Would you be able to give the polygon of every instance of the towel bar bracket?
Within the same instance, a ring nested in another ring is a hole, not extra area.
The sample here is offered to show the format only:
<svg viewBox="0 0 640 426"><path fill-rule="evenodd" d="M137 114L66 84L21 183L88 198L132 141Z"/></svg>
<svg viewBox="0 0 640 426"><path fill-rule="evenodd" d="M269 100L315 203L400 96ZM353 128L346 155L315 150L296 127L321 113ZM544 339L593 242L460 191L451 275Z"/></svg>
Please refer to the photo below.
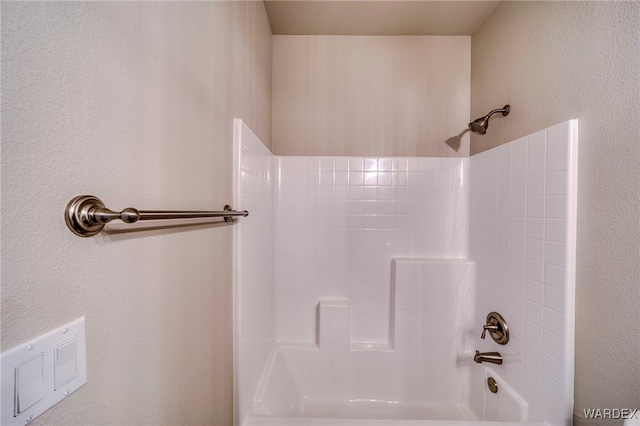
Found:
<svg viewBox="0 0 640 426"><path fill-rule="evenodd" d="M91 195L82 195L73 198L67 205L65 211L65 222L68 228L76 235L83 237L91 237L101 232L105 225L115 219L119 219L126 223L134 223L141 220L214 218L221 217L227 222L233 222L236 216L248 216L248 211L235 211L229 205L225 206L223 211L171 211L149 210L138 210L134 208L126 208L119 212L108 209L100 199Z"/></svg>

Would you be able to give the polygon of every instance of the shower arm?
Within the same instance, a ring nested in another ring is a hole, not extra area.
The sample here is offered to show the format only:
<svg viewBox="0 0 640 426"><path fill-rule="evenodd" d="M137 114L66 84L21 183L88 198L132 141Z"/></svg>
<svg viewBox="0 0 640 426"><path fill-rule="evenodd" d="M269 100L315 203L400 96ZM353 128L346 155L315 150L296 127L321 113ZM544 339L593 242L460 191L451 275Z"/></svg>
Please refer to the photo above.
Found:
<svg viewBox="0 0 640 426"><path fill-rule="evenodd" d="M489 118L494 114L500 112L501 112L503 116L507 116L509 114L510 110L510 106L508 105L507 105L503 108L499 109L495 109L489 112L485 117Z"/></svg>

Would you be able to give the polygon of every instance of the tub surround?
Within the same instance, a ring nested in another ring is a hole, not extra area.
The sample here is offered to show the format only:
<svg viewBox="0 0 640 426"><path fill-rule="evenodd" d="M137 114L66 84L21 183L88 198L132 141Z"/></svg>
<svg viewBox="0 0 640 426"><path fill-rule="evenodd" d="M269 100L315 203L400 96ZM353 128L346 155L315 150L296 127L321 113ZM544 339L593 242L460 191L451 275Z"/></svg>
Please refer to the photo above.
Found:
<svg viewBox="0 0 640 426"><path fill-rule="evenodd" d="M505 359L501 369L509 383L530 405L531 419L544 419L553 425L570 424L572 420L573 399L576 233L578 120L570 120L470 157L470 224L469 257L477 262L475 324L483 324L488 312L498 311L506 318L511 330L511 341L501 348L488 338L480 340L480 328L474 336L474 344L478 350L500 350Z"/></svg>
<svg viewBox="0 0 640 426"><path fill-rule="evenodd" d="M241 237L236 331L240 336L237 373L240 424L285 424L288 416L312 425L315 417L357 417L366 425L366 418L394 418L429 423L428 418L455 423L460 419L563 423L572 413L574 263L575 259L575 197L577 122L569 121L470 158L324 157L276 157L261 148L238 149L241 202L237 208L248 209L246 203L261 203L262 220L268 220L270 208L275 231L271 236L246 220L236 229ZM511 328L511 340L505 347L479 337L487 312L499 311ZM505 364L488 367L473 362L474 350L502 352ZM498 394L488 393L484 380L493 373L504 386ZM242 347L260 346L260 356L242 355ZM263 339L256 331L271 324L274 332ZM274 260L275 269L265 274L266 262ZM249 128L238 122L242 134L250 134ZM443 411L432 409L445 403L451 406Z"/></svg>
<svg viewBox="0 0 640 426"><path fill-rule="evenodd" d="M251 220L241 221L234 226L234 370L234 417L239 424L243 424L244 418L250 410L249 404L253 393L257 386L266 360L275 342L273 322L275 321L274 302L273 258L269 255L273 249L274 235L273 231L274 211L273 183L274 179L274 157L252 130L242 120L234 119L234 205L241 206L250 212Z"/></svg>
<svg viewBox="0 0 640 426"><path fill-rule="evenodd" d="M391 257L450 258L464 258L466 253L467 199L464 178L469 159L452 158L344 157L277 157L279 178L276 190L275 278L278 303L276 307L278 341L312 343L316 341L316 307L320 299L348 299L350 313L349 332L352 343L389 344Z"/></svg>

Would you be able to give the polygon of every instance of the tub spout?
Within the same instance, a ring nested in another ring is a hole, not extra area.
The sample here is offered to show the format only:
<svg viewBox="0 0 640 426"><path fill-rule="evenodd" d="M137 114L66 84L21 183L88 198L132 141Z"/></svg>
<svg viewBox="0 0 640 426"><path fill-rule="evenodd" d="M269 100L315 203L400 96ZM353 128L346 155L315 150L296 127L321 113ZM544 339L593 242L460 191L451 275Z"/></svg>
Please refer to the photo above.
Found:
<svg viewBox="0 0 640 426"><path fill-rule="evenodd" d="M476 350L474 358L474 361L477 363L487 362L497 364L502 364L502 355L498 352L484 352L482 353Z"/></svg>

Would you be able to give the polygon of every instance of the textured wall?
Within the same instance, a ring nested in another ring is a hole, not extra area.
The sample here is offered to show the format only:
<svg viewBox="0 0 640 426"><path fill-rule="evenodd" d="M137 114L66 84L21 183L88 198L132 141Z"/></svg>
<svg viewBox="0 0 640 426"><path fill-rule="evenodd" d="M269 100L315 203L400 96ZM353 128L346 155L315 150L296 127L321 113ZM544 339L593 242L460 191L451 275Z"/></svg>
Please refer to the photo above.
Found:
<svg viewBox="0 0 640 426"><path fill-rule="evenodd" d="M469 155L468 136L465 132L469 118L470 74L470 37L392 36L274 36L273 59L273 152L278 155L371 156L458 156Z"/></svg>
<svg viewBox="0 0 640 426"><path fill-rule="evenodd" d="M88 384L34 422L53 425L232 424L232 227L210 225L103 234L82 240L65 229L62 211L71 197L84 193L98 195L113 210L131 206L146 209L218 209L231 200L233 117L242 117L268 145L270 141L271 69L271 33L262 2L163 3L2 3L2 350L86 314L88 361Z"/></svg>
<svg viewBox="0 0 640 426"><path fill-rule="evenodd" d="M493 119L487 137L471 136L471 152L475 153L571 118L579 119L580 152L579 157L576 310L575 420L577 425L599 423L582 419L584 408L638 408L640 404L640 293L637 286L640 281L640 152L638 119L640 112L640 2L502 2L472 38L472 65L471 116L476 117L510 102L512 109L510 117Z"/></svg>

